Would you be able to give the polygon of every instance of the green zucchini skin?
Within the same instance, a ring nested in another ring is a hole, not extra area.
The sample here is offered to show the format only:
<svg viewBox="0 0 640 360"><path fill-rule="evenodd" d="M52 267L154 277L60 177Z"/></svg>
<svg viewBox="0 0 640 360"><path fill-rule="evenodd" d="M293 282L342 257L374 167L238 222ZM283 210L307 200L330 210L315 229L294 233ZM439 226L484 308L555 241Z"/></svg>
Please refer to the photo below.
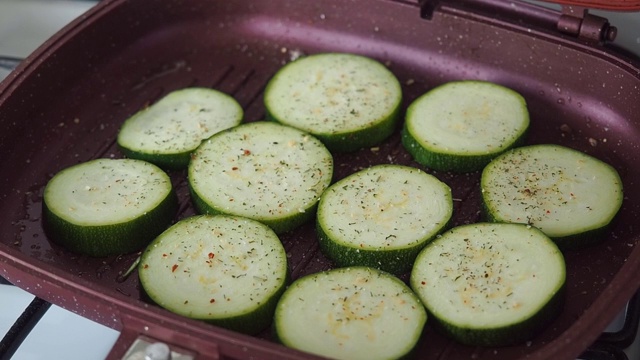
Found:
<svg viewBox="0 0 640 360"><path fill-rule="evenodd" d="M562 253L555 243L541 231L528 225L503 223L476 223L452 228L424 248L417 258L410 279L411 286L421 299L429 315L430 322L437 331L463 344L475 346L509 346L531 340L553 321L563 310L566 293L566 267Z"/></svg>
<svg viewBox="0 0 640 360"><path fill-rule="evenodd" d="M277 289L270 298L265 301L261 306L257 308L249 314L233 316L233 317L213 319L203 319L204 322L248 335L255 335L271 326L273 322L273 315L279 299L287 288L286 286L287 280L284 281L282 286ZM287 273L285 280L290 278Z"/></svg>
<svg viewBox="0 0 640 360"><path fill-rule="evenodd" d="M237 125L241 123L244 114L242 108L232 96L210 88L192 87L172 91L153 104L139 111L124 121L118 134L117 141L118 146L122 153L129 158L147 161L168 170L178 170L186 168L190 160L191 153L197 148L201 141L218 132Z"/></svg>
<svg viewBox="0 0 640 360"><path fill-rule="evenodd" d="M470 80L448 82L432 89L412 102L407 109L401 137L404 148L411 154L415 161L433 170L460 173L479 171L496 156L512 148L523 145L528 132L530 119L525 99L518 93L513 90L497 84L484 81Z"/></svg>
<svg viewBox="0 0 640 360"><path fill-rule="evenodd" d="M271 228L278 234L282 234L295 229L304 224L314 219L317 208L317 202L303 212L292 214L275 219L259 217L254 217L252 218L267 225ZM197 191L190 185L189 189L192 202L197 212L201 214L218 215L234 215L227 210L208 201Z"/></svg>
<svg viewBox="0 0 640 360"><path fill-rule="evenodd" d="M145 246L164 230L173 220L178 208L178 200L174 190L154 209L139 217L128 222L110 225L90 226L79 227L58 216L43 201L43 220L44 230L53 241L73 252L84 254L94 257L104 257L133 252L139 250Z"/></svg>
<svg viewBox="0 0 640 360"><path fill-rule="evenodd" d="M412 156L416 162L429 168L437 171L459 173L468 173L482 170L490 161L501 153L483 154L456 154L440 153L435 151L431 151L422 146L411 134L407 129L407 125L405 122L401 131L401 141L404 147ZM504 149L504 151L524 145L529 131L524 131L512 144Z"/></svg>
<svg viewBox="0 0 640 360"><path fill-rule="evenodd" d="M181 220L156 238L143 252L138 269L142 294L149 301L174 313L246 334L254 335L269 327L278 301L290 279L285 250L273 230L257 221L240 217L223 215L196 215ZM239 307L227 305L239 300Z"/></svg>
<svg viewBox="0 0 640 360"><path fill-rule="evenodd" d="M411 358L422 335L428 316L419 299L404 282L391 274L371 267L355 266L322 271L304 276L294 281L281 297L274 314L274 334L277 340L284 345L314 354L339 359L402 359Z"/></svg>
<svg viewBox="0 0 640 360"><path fill-rule="evenodd" d="M273 315L279 299L287 288L287 284L291 283L291 276L287 271L285 285L277 289L273 296L265 301L261 307L255 309L251 314L239 315L226 318L193 318L196 320L243 334L252 335L257 335L266 330L273 324ZM139 290L140 296L144 301L155 306L162 307L162 304L155 301L153 297L141 286ZM274 331L275 340L278 341Z"/></svg>
<svg viewBox="0 0 640 360"><path fill-rule="evenodd" d="M571 235L550 237L563 251L578 250L587 247L598 244L604 241L615 219L613 217L610 222L598 228L589 230ZM485 221L496 223L504 223L505 221L495 216L483 201L481 209L482 215ZM526 222L521 224L527 224Z"/></svg>
<svg viewBox="0 0 640 360"><path fill-rule="evenodd" d="M311 55L300 58L282 67L267 84L264 99L267 119L297 128L310 133L320 139L331 152L351 152L363 148L377 145L387 138L396 130L400 117L400 106L402 102L402 90L399 82L393 73L376 60L360 55L330 52ZM300 91L302 83L305 87L305 91ZM341 76L333 76L342 72Z"/></svg>
<svg viewBox="0 0 640 360"><path fill-rule="evenodd" d="M542 308L525 322L508 326L496 328L478 329L466 327L458 327L440 319L428 310L427 311L430 320L429 323L435 330L445 335L450 337L463 344L471 346L496 347L509 346L521 344L531 340L538 334L550 325L562 312L565 306L566 294L566 282L558 290Z"/></svg>
<svg viewBox="0 0 640 360"><path fill-rule="evenodd" d="M340 244L332 240L324 231L321 225L317 223L316 231L319 244L321 251L339 267L358 266L364 266L379 269L396 275L400 275L408 272L412 267L416 257L420 252L434 236L419 246L409 247L391 250L387 249L364 249ZM449 225L449 221L442 228L444 231Z"/></svg>
<svg viewBox="0 0 640 360"><path fill-rule="evenodd" d="M557 243L563 250L578 249L600 242L615 219L622 205L624 192L621 178L615 169L608 164L587 154L564 146L547 144L540 144L516 148L504 153L492 161L483 171L481 177L482 199L482 211L487 221L500 222L523 223L538 227Z"/></svg>
<svg viewBox="0 0 640 360"><path fill-rule="evenodd" d="M453 204L450 188L433 176L418 169L406 166L388 164L373 166L350 175L330 186L320 198L316 219L316 232L320 247L324 254L339 266L368 266L398 275L410 271L416 256L425 245L448 227L453 213Z"/></svg>
<svg viewBox="0 0 640 360"><path fill-rule="evenodd" d="M65 218L52 209L50 192L55 191L51 189L51 181L46 185L42 204L43 220L43 228L49 239L73 252L95 257L104 257L128 253L139 250L145 246L170 225L174 218L178 208L178 199L167 175L162 172L167 188L166 195L154 208L144 212L140 212L138 216L122 222L110 222L106 219L101 219L96 223L84 223L80 224ZM66 171L74 167L95 164L105 160L107 164L111 162L136 162L140 160L114 160L99 159L79 164L64 170ZM156 168L151 164L147 164L151 167ZM157 172L163 171L157 168Z"/></svg>
<svg viewBox="0 0 640 360"><path fill-rule="evenodd" d="M174 153L169 156L166 156L133 150L119 145L120 152L126 157L132 159L136 159L152 163L168 171L176 171L184 169L188 164L191 158L192 150L178 153Z"/></svg>
<svg viewBox="0 0 640 360"><path fill-rule="evenodd" d="M244 334L251 335L257 335L268 329L272 326L275 309L280 298L286 290L292 281L290 270L286 269L284 285L276 290L271 298L267 299L262 306L256 309L250 314L241 315L225 318L196 318L200 321ZM140 297L143 301L162 308L162 304L155 301L151 295L145 291L144 286L140 286L139 291ZM279 341L276 333L273 328L271 332L275 341ZM206 215L209 216L219 216L217 215Z"/></svg>
<svg viewBox="0 0 640 360"><path fill-rule="evenodd" d="M375 146L379 144L389 137L397 129L399 121L400 107L398 107L388 116L364 129L342 132L337 134L331 133L322 133L316 132L313 135L322 141L329 150L336 153L344 153L353 152L363 148ZM282 123L276 116L267 111L266 115L266 119L272 121Z"/></svg>
<svg viewBox="0 0 640 360"><path fill-rule="evenodd" d="M330 184L333 176L333 156L322 142L313 136L296 128L269 121L258 121L237 126L214 135L205 141L193 154L188 170L189 187L193 203L198 212L204 214L222 214L242 216L256 220L268 225L279 234L292 230L314 218L319 197Z"/></svg>

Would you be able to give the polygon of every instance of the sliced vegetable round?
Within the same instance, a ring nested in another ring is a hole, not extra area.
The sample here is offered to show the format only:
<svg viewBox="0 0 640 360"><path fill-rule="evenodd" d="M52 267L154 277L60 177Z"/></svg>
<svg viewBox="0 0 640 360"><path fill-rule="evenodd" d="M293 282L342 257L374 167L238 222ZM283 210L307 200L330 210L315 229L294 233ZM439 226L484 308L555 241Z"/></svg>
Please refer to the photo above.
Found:
<svg viewBox="0 0 640 360"><path fill-rule="evenodd" d="M281 342L287 346L326 357L338 359L390 359L399 358L410 353L419 339L427 319L426 311L409 287L392 275L375 269L363 267L337 269L308 275L295 281L285 292L278 303L275 314L275 327L277 335Z"/></svg>
<svg viewBox="0 0 640 360"><path fill-rule="evenodd" d="M287 276L286 253L277 235L265 225L253 220L239 217L200 215L182 219L157 237L142 254L139 266L140 283L148 296L158 305L170 311L186 317L202 320L240 332L254 334L266 328L272 321L276 304L285 287Z"/></svg>
<svg viewBox="0 0 640 360"><path fill-rule="evenodd" d="M154 163L164 168L177 169L187 167L191 153L200 145L201 141L220 131L239 124L242 120L243 110L233 97L216 90L205 88L187 88L173 91L154 104L138 112L125 121L118 135L117 140L119 147L127 157L144 160Z"/></svg>
<svg viewBox="0 0 640 360"><path fill-rule="evenodd" d="M43 225L49 237L54 241L75 252L97 257L119 254L139 250L169 226L177 210L177 200L169 176L155 165L143 161L130 159L97 159L69 167L56 174L45 187L43 198Z"/></svg>
<svg viewBox="0 0 640 360"><path fill-rule="evenodd" d="M469 345L500 346L528 341L550 323L562 308L566 274L564 259L556 244L535 227L519 224L478 223L453 228L431 243L418 255L410 279L411 286L423 303L437 329L458 341Z"/></svg>
<svg viewBox="0 0 640 360"><path fill-rule="evenodd" d="M620 209L623 198L623 186L617 171L609 165L585 153L558 145L534 145L515 149L498 157L485 168L481 177L482 197L486 214L489 220L497 222L527 223L540 229L553 239L563 248L580 247L597 241Z"/></svg>
<svg viewBox="0 0 640 360"><path fill-rule="evenodd" d="M333 158L327 149L318 139L297 129L271 122L255 122L241 125L215 135L204 142L193 154L188 173L190 186L196 208L202 213L239 215L257 220L271 226L278 234L290 230L313 218L319 197L331 182L333 171Z"/></svg>
<svg viewBox="0 0 640 360"><path fill-rule="evenodd" d="M468 172L480 170L492 159L506 150L522 143L529 126L529 116L525 99L515 91L497 84L480 81L457 81L444 84L433 89L417 99L408 107L402 137L403 145L416 161L428 167L436 170L458 172Z"/></svg>
<svg viewBox="0 0 640 360"><path fill-rule="evenodd" d="M354 54L334 53L323 53L300 58L280 69L270 81L265 90L264 99L268 118L310 133L318 137L332 151L351 151L380 143L395 130L402 97L402 91L398 80L384 65L372 59Z"/></svg>
<svg viewBox="0 0 640 360"><path fill-rule="evenodd" d="M415 168L397 165L377 165L355 173L332 185L322 196L318 206L317 219L317 230L322 251L339 266L361 265L374 267L397 274L409 271L418 252L431 240L446 227L452 215L453 206L450 188L435 177Z"/></svg>

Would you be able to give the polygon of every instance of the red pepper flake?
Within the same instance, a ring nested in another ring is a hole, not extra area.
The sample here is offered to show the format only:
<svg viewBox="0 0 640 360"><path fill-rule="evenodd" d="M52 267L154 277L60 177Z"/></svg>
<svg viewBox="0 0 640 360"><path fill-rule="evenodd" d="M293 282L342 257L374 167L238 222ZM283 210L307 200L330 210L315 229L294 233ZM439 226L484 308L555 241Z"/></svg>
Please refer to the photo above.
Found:
<svg viewBox="0 0 640 360"><path fill-rule="evenodd" d="M215 303L215 299L213 298L211 298L209 302L211 303Z"/></svg>
<svg viewBox="0 0 640 360"><path fill-rule="evenodd" d="M233 168L232 166L232 170L234 170L234 171L239 169L237 168L239 167L234 166Z"/></svg>
<svg viewBox="0 0 640 360"><path fill-rule="evenodd" d="M552 212L550 210L546 210L546 213L549 214Z"/></svg>
<svg viewBox="0 0 640 360"><path fill-rule="evenodd" d="M208 255L209 260L210 259L213 259L215 255L214 253L210 252Z"/></svg>
<svg viewBox="0 0 640 360"><path fill-rule="evenodd" d="M166 258L168 255L165 253L163 253L162 256L164 258Z"/></svg>
<svg viewBox="0 0 640 360"><path fill-rule="evenodd" d="M178 264L174 264L172 267L171 271L174 272L175 272L178 267Z"/></svg>
<svg viewBox="0 0 640 360"><path fill-rule="evenodd" d="M251 151L247 149L244 149L243 151L243 155L244 155L246 156L251 154Z"/></svg>
<svg viewBox="0 0 640 360"><path fill-rule="evenodd" d="M146 269L150 266L148 264L144 264L143 267L145 269Z"/></svg>
<svg viewBox="0 0 640 360"><path fill-rule="evenodd" d="M426 285L426 281L421 281L422 286L423 285Z"/></svg>

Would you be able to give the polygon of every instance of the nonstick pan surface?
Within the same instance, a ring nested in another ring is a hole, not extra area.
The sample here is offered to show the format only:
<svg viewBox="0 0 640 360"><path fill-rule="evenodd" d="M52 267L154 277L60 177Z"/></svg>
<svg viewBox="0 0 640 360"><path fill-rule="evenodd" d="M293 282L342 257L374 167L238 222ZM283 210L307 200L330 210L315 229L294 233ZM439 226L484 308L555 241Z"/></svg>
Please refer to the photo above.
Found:
<svg viewBox="0 0 640 360"><path fill-rule="evenodd" d="M462 346L439 335L427 325L416 353L421 359L456 359L575 358L598 337L640 285L640 191L639 187L640 79L638 63L602 45L584 45L573 39L539 29L478 16L451 7L437 8L430 19L421 18L418 4L388 0L256 1L104 1L54 36L20 65L0 86L0 275L37 296L123 332L110 357L121 356L134 338L141 334L195 351L203 358L297 358L308 355L277 345L270 329L254 338L174 315L144 301L135 272L125 279L121 275L132 265L138 253L105 258L91 258L74 254L48 241L40 225L42 189L53 174L68 166L96 158L122 158L114 139L124 119L171 91L190 86L211 87L231 94L244 107L246 121L262 120L265 114L262 97L267 80L283 65L301 55L331 51L358 53L375 58L388 66L403 84L404 110L411 101L434 86L452 80L481 79L512 87L526 98L531 116L531 130L526 143L555 143L578 149L610 163L621 175L625 191L624 205L603 242L584 249L565 251L568 269L566 303L563 313L539 336L517 346L490 348ZM333 267L318 249L312 223L282 236L293 278ZM378 147L335 156L336 179L373 164L390 163L418 166L402 148L398 132ZM480 221L479 173L457 175L426 170L451 185L455 200L454 225ZM170 173L182 203L177 219L194 214L183 171Z"/></svg>

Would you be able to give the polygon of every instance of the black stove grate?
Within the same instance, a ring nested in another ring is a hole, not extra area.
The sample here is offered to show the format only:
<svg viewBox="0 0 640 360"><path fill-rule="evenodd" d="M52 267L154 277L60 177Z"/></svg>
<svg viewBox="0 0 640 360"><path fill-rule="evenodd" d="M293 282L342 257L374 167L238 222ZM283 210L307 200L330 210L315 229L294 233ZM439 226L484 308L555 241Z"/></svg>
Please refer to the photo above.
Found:
<svg viewBox="0 0 640 360"><path fill-rule="evenodd" d="M17 351L19 347L49 308L51 304L48 302L37 297L36 296L24 310L0 341L0 360L8 360L12 358L13 354ZM0 284L7 285L11 284L0 276Z"/></svg>
<svg viewBox="0 0 640 360"><path fill-rule="evenodd" d="M593 345L582 354L580 360L630 360L624 350L633 344L636 338L640 321L640 291L639 289L630 300L627 305L625 313L624 322L620 330L613 332L604 332Z"/></svg>
<svg viewBox="0 0 640 360"><path fill-rule="evenodd" d="M599 341L590 347L580 356L579 360L629 360L624 350L614 345L605 343L599 343Z"/></svg>
<svg viewBox="0 0 640 360"><path fill-rule="evenodd" d="M627 306L626 310L624 323L621 329L616 332L608 332L604 333L600 336L599 341L606 344L610 344L622 348L627 348L633 343L636 338L640 321L640 289L630 300Z"/></svg>

